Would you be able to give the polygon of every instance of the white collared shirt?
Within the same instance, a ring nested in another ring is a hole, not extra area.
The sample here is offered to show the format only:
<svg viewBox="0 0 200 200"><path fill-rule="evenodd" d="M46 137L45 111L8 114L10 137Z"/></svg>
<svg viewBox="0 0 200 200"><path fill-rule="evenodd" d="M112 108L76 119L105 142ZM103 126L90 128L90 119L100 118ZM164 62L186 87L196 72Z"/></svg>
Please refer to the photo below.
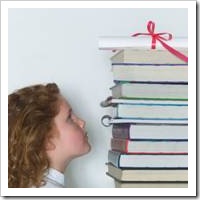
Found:
<svg viewBox="0 0 200 200"><path fill-rule="evenodd" d="M64 180L64 174L60 172L55 169L51 168L50 167L45 178L46 184L40 187L41 188L63 188L65 187Z"/></svg>

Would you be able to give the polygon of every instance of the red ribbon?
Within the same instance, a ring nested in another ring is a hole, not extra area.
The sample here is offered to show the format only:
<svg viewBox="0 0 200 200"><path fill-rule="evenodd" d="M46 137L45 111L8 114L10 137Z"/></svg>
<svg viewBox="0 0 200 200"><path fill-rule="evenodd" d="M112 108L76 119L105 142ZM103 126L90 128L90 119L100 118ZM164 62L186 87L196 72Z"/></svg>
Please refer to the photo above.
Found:
<svg viewBox="0 0 200 200"><path fill-rule="evenodd" d="M164 42L162 42L164 41L162 40L167 41L172 39L172 34L166 32L158 33L154 33L155 27L155 23L151 21L149 21L147 25L147 29L149 33L138 33L131 35L133 37L141 35L150 35L152 38L152 43L151 48L154 49L156 48L156 42L157 40L161 43L164 48L165 48L170 52L185 62L188 62L188 57L183 54L175 49L171 47Z"/></svg>

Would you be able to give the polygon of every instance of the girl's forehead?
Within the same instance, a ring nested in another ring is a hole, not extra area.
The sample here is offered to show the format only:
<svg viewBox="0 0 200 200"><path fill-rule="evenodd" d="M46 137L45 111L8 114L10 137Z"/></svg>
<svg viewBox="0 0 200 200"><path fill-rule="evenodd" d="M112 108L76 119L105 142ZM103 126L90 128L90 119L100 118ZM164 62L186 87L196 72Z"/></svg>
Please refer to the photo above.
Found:
<svg viewBox="0 0 200 200"><path fill-rule="evenodd" d="M70 105L64 97L61 97L60 102L60 111L62 112L66 112L64 113L68 112L67 113L71 111L71 106Z"/></svg>

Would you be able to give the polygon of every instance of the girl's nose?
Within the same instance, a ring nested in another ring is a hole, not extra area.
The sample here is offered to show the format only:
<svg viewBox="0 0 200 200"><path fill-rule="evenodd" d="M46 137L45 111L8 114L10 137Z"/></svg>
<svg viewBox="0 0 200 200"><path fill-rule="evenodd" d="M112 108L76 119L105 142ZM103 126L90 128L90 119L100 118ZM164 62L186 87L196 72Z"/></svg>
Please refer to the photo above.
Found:
<svg viewBox="0 0 200 200"><path fill-rule="evenodd" d="M83 129L85 126L86 122L80 118L75 115L74 115L76 123Z"/></svg>
<svg viewBox="0 0 200 200"><path fill-rule="evenodd" d="M82 129L84 129L86 122L83 120L79 118L78 117L79 125Z"/></svg>

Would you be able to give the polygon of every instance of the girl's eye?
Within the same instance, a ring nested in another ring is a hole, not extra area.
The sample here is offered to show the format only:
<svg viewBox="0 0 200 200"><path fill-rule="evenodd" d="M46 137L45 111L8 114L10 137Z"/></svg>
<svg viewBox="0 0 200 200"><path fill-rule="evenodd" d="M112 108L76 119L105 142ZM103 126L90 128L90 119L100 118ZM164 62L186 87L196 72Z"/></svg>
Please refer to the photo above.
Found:
<svg viewBox="0 0 200 200"><path fill-rule="evenodd" d="M67 118L66 120L67 122L72 120L72 115L70 114Z"/></svg>
<svg viewBox="0 0 200 200"><path fill-rule="evenodd" d="M68 116L66 120L68 122L74 122L75 118L74 120L74 114L71 112Z"/></svg>

